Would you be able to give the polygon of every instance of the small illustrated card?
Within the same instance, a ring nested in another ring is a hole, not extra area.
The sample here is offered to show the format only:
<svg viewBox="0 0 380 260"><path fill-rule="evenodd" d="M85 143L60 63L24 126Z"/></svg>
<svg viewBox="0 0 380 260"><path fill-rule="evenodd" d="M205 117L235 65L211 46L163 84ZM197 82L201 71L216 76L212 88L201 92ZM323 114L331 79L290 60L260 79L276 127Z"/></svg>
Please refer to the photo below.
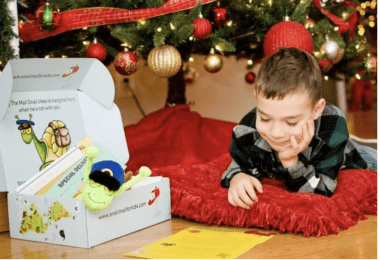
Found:
<svg viewBox="0 0 380 260"><path fill-rule="evenodd" d="M154 243L144 246L133 252L126 253L125 256L137 257L141 258L172 259L222 259L226 258L231 259L238 257L255 246L265 242L274 236L274 235L256 232L260 234L253 234L242 230L241 232L226 228L198 227L191 227Z"/></svg>

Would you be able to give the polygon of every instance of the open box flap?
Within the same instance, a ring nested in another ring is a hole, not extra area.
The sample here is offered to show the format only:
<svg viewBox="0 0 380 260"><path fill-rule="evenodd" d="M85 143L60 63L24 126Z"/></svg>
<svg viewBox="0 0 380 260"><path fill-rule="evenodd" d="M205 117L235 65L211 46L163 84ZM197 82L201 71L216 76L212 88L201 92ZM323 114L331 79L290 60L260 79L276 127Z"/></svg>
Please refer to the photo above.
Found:
<svg viewBox="0 0 380 260"><path fill-rule="evenodd" d="M53 58L51 59L22 59L9 61L4 70L0 75L3 79L0 81L5 83L1 87L1 92L0 119L3 119L7 109L12 92L70 90L78 89L107 108L111 108L115 94L114 83L112 77L107 69L101 62L96 59L88 58Z"/></svg>
<svg viewBox="0 0 380 260"><path fill-rule="evenodd" d="M5 115L8 108L11 96L12 90L12 74L11 65L8 63L5 67L0 75L0 82L4 82L0 85L0 93L1 91L0 98L0 122L2 121Z"/></svg>

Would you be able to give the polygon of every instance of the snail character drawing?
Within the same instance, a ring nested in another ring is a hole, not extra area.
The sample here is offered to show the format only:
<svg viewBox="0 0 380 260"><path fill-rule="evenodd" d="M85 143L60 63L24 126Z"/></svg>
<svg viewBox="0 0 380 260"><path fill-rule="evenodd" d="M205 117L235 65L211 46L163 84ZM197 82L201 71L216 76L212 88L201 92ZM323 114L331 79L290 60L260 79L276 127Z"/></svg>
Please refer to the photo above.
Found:
<svg viewBox="0 0 380 260"><path fill-rule="evenodd" d="M43 169L65 153L69 148L71 142L71 138L68 130L63 122L58 120L54 120L48 124L48 126L45 130L41 139L39 140L36 136L32 126L36 124L31 120L32 116L30 113L29 120L20 120L16 114L15 118L17 119L16 124L18 124L22 139L26 144L30 144L33 141L42 163L39 170L41 171Z"/></svg>
<svg viewBox="0 0 380 260"><path fill-rule="evenodd" d="M93 159L99 155L99 149L94 146L88 148L86 153L87 159L84 174L84 181L85 185L80 195L76 196L82 200L86 207L92 211L97 212L105 209L110 206L114 198L122 193L144 178L151 175L151 171L147 166L143 166L139 169L139 173L132 179L124 183L124 171L120 164L110 160L105 160L97 162L93 165Z"/></svg>

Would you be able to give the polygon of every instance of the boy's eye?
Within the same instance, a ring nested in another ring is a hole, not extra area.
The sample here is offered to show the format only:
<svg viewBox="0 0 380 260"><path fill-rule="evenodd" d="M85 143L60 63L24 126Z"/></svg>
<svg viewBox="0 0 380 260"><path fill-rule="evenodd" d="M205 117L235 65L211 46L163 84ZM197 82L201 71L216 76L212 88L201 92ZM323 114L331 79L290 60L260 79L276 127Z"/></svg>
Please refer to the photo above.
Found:
<svg viewBox="0 0 380 260"><path fill-rule="evenodd" d="M261 117L260 116L260 120L263 122L269 122L271 120L269 119L265 119Z"/></svg>
<svg viewBox="0 0 380 260"><path fill-rule="evenodd" d="M287 122L286 123L290 126L295 126L299 123L297 122L291 123Z"/></svg>

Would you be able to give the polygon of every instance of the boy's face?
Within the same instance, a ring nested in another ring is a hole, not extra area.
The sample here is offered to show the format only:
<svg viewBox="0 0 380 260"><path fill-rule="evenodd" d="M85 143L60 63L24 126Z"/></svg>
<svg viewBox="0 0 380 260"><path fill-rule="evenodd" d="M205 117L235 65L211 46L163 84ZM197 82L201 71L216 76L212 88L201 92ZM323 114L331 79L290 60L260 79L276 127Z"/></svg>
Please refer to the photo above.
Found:
<svg viewBox="0 0 380 260"><path fill-rule="evenodd" d="M307 123L307 119L317 119L321 114L325 105L325 100L321 99L313 108L311 100L307 92L298 92L287 94L281 101L277 98L271 99L267 99L261 94L257 95L257 107L256 128L260 134L277 153L283 151L291 146L290 136L294 135L298 143L300 143L302 139L302 126Z"/></svg>

